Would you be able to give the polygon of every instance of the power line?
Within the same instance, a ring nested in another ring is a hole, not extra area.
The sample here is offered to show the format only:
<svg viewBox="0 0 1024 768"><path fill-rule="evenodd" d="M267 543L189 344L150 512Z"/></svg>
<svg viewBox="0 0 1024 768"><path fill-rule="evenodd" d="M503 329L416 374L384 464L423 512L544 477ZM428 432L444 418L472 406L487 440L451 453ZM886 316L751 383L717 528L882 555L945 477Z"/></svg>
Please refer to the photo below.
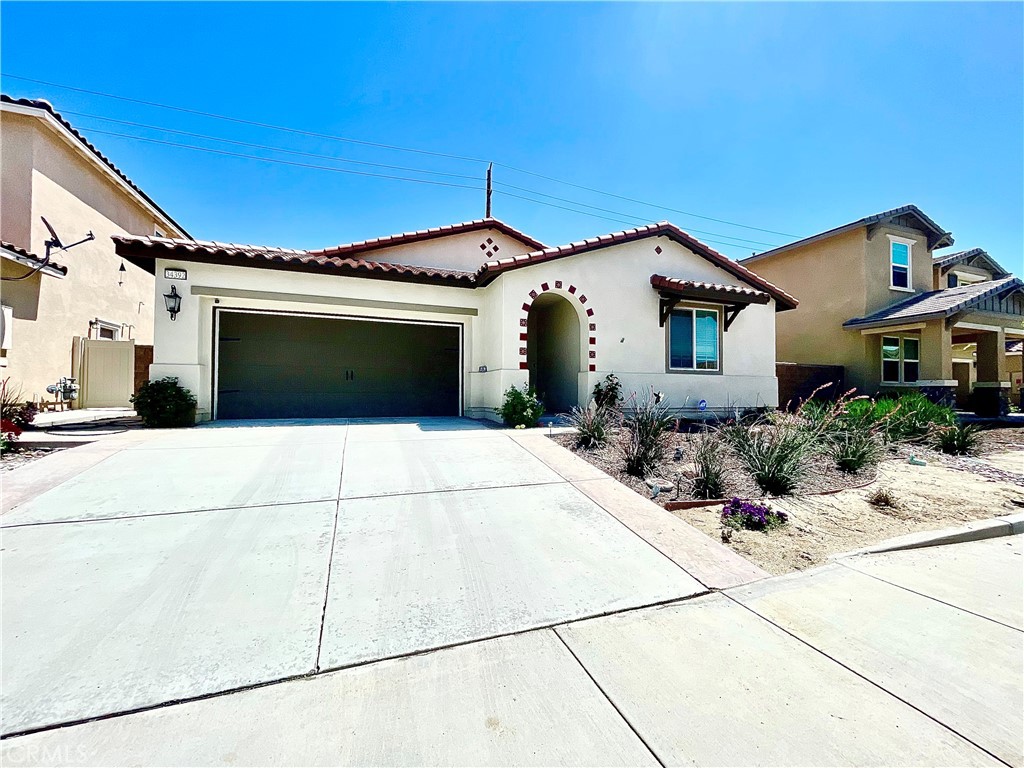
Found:
<svg viewBox="0 0 1024 768"><path fill-rule="evenodd" d="M238 140L141 123L68 110L64 110L62 113L130 126L237 145L296 155L332 160L338 162L355 164L410 172L473 180L479 180L478 176L450 173L416 168L363 161L266 145ZM90 128L86 130L100 130Z"/></svg>
<svg viewBox="0 0 1024 768"><path fill-rule="evenodd" d="M568 199L495 180L495 184L528 193L588 208L618 215L625 216L641 221L647 221L642 217L592 205L578 201ZM742 238L721 233L707 231L690 228L686 231L707 235L741 241L741 243L777 247L778 244Z"/></svg>
<svg viewBox="0 0 1024 768"><path fill-rule="evenodd" d="M540 200L538 200L496 189L495 192L499 194L534 203L564 210L579 214L585 215L634 227L650 223L642 219L635 219L631 221L624 220L578 210ZM745 248L745 246L735 243L730 243L712 239L705 238L702 242L711 243L723 246L737 248Z"/></svg>
<svg viewBox="0 0 1024 768"><path fill-rule="evenodd" d="M169 128L162 126L123 120L70 110L65 110L66 114L135 127L264 150L302 156L417 173L472 180L477 180L476 176L448 173L417 168L346 159L324 154L307 152L274 146L231 139L223 137ZM600 207L503 182L497 180L496 184L530 194L540 196L572 205L625 217L637 222L648 222L644 217ZM690 228L689 232L739 241L736 245L744 247L748 244L774 247L778 244L732 236L727 234ZM621 223L633 223L605 217L597 217ZM521 199L537 203L542 202L521 196Z"/></svg>
<svg viewBox="0 0 1024 768"><path fill-rule="evenodd" d="M211 153L235 157L341 173L440 186L468 189L483 191L483 187L424 179L420 179L339 168L257 156L169 141L95 129L91 129L92 133L107 135Z"/></svg>
<svg viewBox="0 0 1024 768"><path fill-rule="evenodd" d="M796 238L801 236L767 229L761 228L703 215L644 201L589 187L542 174L522 169L499 162L494 163L498 166L516 172L533 176L594 193L608 196L641 205L652 207L693 217L742 228L788 237Z"/></svg>
<svg viewBox="0 0 1024 768"><path fill-rule="evenodd" d="M484 159L350 138L282 126L193 109L128 97L0 72L3 77L102 97L241 124L302 135L396 151L407 152L482 164L490 162ZM670 207L608 192L496 161L494 164L507 170L532 176L597 194L612 197L636 204L736 227L787 237L800 237L792 234L753 226Z"/></svg>
<svg viewBox="0 0 1024 768"><path fill-rule="evenodd" d="M487 163L487 160L434 151L399 146L320 133L239 118L193 109L133 98L41 80L13 75L0 72L0 76L32 83L154 107L172 110L204 117L275 130L380 148L436 156L468 162Z"/></svg>

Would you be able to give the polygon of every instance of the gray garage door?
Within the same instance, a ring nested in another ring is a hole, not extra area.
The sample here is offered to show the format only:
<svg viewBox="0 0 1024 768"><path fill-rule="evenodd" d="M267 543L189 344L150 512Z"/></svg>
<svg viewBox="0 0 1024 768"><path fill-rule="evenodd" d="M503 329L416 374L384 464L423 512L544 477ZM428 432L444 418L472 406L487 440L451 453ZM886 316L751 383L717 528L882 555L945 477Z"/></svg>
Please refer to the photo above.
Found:
<svg viewBox="0 0 1024 768"><path fill-rule="evenodd" d="M219 312L217 419L415 416L450 416L459 414L460 335L457 327L288 315L274 315L223 311Z"/></svg>

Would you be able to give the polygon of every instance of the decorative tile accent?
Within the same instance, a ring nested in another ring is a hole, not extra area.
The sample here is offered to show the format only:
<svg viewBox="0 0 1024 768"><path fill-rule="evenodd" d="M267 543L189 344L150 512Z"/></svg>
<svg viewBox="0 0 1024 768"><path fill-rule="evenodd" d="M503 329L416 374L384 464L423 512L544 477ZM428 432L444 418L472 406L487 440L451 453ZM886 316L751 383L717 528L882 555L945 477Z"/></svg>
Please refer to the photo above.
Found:
<svg viewBox="0 0 1024 768"><path fill-rule="evenodd" d="M588 308L586 311L588 317L592 317L594 313L594 311L592 308Z"/></svg>
<svg viewBox="0 0 1024 768"><path fill-rule="evenodd" d="M522 370L528 370L529 367L527 362L520 362L519 367Z"/></svg>
<svg viewBox="0 0 1024 768"><path fill-rule="evenodd" d="M491 245L493 244L493 242L492 238L488 237L486 240L486 244Z"/></svg>
<svg viewBox="0 0 1024 768"><path fill-rule="evenodd" d="M562 281L558 280L556 281L555 282L555 288L557 289L561 289L563 284Z"/></svg>
<svg viewBox="0 0 1024 768"><path fill-rule="evenodd" d="M596 365L594 364L590 364L589 367L589 371L591 372L595 372L596 370Z"/></svg>
<svg viewBox="0 0 1024 768"><path fill-rule="evenodd" d="M586 304L588 298L584 295L580 295L579 300L581 304Z"/></svg>
<svg viewBox="0 0 1024 768"><path fill-rule="evenodd" d="M536 299L538 295L538 292L534 290L531 290L529 294L530 298L532 299Z"/></svg>
<svg viewBox="0 0 1024 768"><path fill-rule="evenodd" d="M520 355L524 356L527 355L527 347L520 347L519 351Z"/></svg>
<svg viewBox="0 0 1024 768"><path fill-rule="evenodd" d="M531 307L530 303L524 303L522 306L522 310L525 312L529 312Z"/></svg>
<svg viewBox="0 0 1024 768"><path fill-rule="evenodd" d="M496 244L495 244L492 249L494 253L497 253L500 249L498 245Z"/></svg>
<svg viewBox="0 0 1024 768"><path fill-rule="evenodd" d="M591 345L595 345L596 343L596 337L593 337L593 336L589 338L589 344Z"/></svg>
<svg viewBox="0 0 1024 768"><path fill-rule="evenodd" d="M541 287L542 291L546 291L550 290L549 284L547 282L543 283L542 283Z"/></svg>
<svg viewBox="0 0 1024 768"><path fill-rule="evenodd" d="M524 342L528 340L528 334L526 333L520 333L520 341L524 341Z"/></svg>
<svg viewBox="0 0 1024 768"><path fill-rule="evenodd" d="M570 285L567 291L571 294L575 294L577 289L574 285Z"/></svg>
<svg viewBox="0 0 1024 768"><path fill-rule="evenodd" d="M592 350L589 353L589 358L594 359L596 358L596 351Z"/></svg>
<svg viewBox="0 0 1024 768"><path fill-rule="evenodd" d="M657 245L654 250L657 254L661 254L662 253L662 249L660 245Z"/></svg>
<svg viewBox="0 0 1024 768"><path fill-rule="evenodd" d="M528 322L527 318L521 318L519 322L521 327L527 327L528 323Z"/></svg>
<svg viewBox="0 0 1024 768"><path fill-rule="evenodd" d="M592 332L596 331L596 323L590 323L589 326L589 330Z"/></svg>

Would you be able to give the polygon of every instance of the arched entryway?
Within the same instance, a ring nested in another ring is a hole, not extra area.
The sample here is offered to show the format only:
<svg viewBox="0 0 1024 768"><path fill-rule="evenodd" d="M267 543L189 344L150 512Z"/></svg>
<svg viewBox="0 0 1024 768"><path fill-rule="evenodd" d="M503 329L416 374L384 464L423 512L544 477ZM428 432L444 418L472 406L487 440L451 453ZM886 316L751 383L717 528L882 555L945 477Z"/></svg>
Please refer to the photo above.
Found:
<svg viewBox="0 0 1024 768"><path fill-rule="evenodd" d="M536 297L529 309L527 335L527 358L530 385L534 387L549 413L567 412L578 403L579 373L581 369L580 350L580 322L575 308L568 300L557 294L545 292Z"/></svg>

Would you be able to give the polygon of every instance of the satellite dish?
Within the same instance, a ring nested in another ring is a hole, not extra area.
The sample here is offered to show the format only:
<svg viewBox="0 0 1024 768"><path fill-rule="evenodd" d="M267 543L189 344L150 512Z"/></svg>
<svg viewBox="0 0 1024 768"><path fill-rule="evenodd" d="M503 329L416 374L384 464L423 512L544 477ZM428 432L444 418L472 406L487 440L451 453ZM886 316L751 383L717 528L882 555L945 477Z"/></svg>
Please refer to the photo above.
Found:
<svg viewBox="0 0 1024 768"><path fill-rule="evenodd" d="M41 216L40 218L50 233L52 239L48 245L62 250L63 245L55 230L46 219L47 218Z"/></svg>

